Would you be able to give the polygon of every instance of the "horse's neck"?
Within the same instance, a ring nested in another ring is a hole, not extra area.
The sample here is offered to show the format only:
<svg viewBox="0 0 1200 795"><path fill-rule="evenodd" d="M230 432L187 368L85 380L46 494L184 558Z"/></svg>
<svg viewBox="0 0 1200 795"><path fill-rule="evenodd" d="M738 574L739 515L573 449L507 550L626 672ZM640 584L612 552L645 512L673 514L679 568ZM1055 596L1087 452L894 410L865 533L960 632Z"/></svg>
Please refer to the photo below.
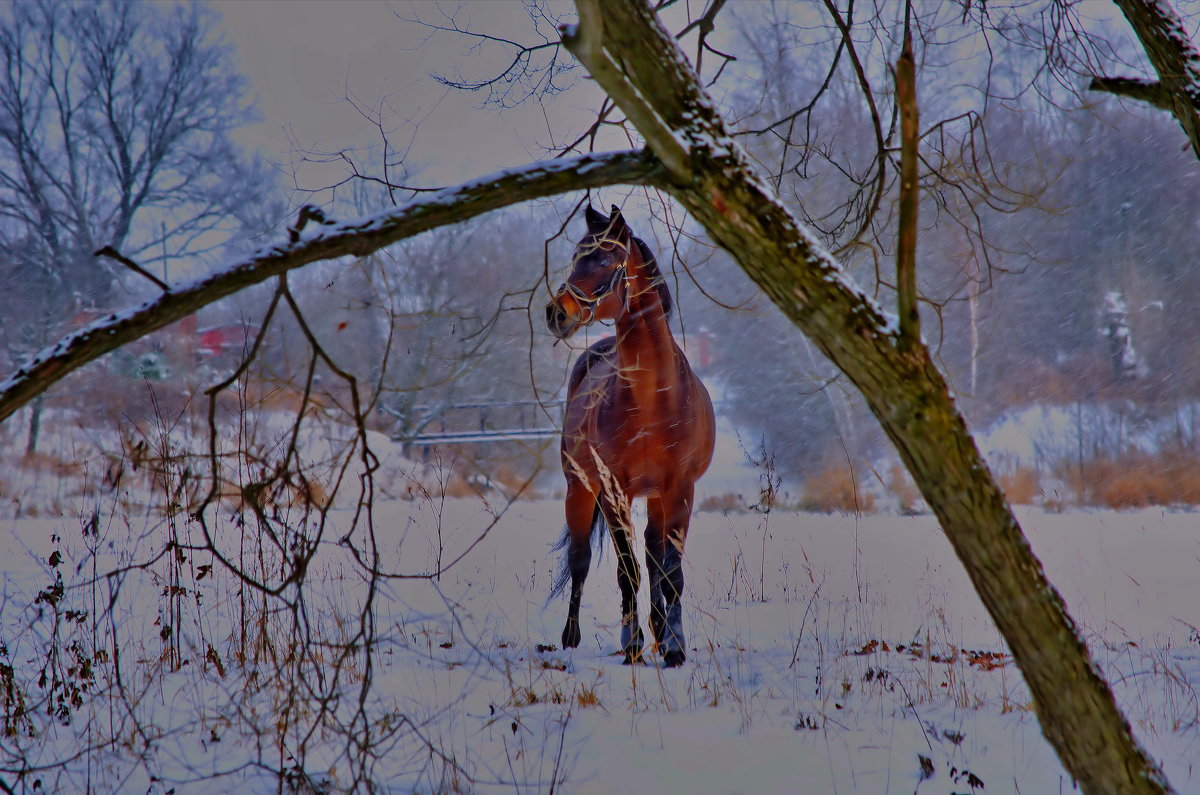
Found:
<svg viewBox="0 0 1200 795"><path fill-rule="evenodd" d="M626 279L627 308L616 324L618 342L618 364L631 370L644 371L648 365L653 368L655 359L672 358L675 345L663 303L657 287L656 276L639 254L630 265ZM649 355L651 362L644 360Z"/></svg>

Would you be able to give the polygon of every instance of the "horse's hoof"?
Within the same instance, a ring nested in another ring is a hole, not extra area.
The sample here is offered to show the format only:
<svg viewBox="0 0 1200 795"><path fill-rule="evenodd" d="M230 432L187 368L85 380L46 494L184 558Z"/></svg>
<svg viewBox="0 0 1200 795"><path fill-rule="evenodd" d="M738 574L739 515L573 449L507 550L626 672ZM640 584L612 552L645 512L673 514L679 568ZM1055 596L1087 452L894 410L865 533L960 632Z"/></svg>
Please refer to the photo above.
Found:
<svg viewBox="0 0 1200 795"><path fill-rule="evenodd" d="M568 621L563 631L562 638L562 645L564 649L579 647L581 640L581 633L577 622Z"/></svg>
<svg viewBox="0 0 1200 795"><path fill-rule="evenodd" d="M665 668L674 668L682 665L686 658L685 653L681 650L670 650L665 652L663 657L664 661Z"/></svg>
<svg viewBox="0 0 1200 795"><path fill-rule="evenodd" d="M642 662L642 648L640 647L625 650L624 656L623 665L630 665Z"/></svg>

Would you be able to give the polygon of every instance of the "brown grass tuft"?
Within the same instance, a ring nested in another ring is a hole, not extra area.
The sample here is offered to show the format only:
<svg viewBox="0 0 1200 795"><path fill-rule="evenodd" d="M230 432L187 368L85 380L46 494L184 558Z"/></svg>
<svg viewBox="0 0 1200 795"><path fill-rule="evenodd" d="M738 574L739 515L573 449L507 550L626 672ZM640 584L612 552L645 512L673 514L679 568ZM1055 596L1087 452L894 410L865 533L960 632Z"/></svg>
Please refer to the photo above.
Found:
<svg viewBox="0 0 1200 795"><path fill-rule="evenodd" d="M601 707L602 705L594 687L590 687L586 685L581 685L576 693L576 700L580 708L588 708Z"/></svg>
<svg viewBox="0 0 1200 795"><path fill-rule="evenodd" d="M806 479L800 506L802 510L826 513L870 513L874 508L874 496L865 492L852 471L844 465L828 467L815 476Z"/></svg>
<svg viewBox="0 0 1200 795"><path fill-rule="evenodd" d="M1169 448L1155 455L1134 451L1115 456L1104 456L1085 461L1081 468L1077 462L1061 465L1058 472L1073 493L1081 496L1082 503L1119 510L1141 508L1149 506L1200 505L1200 455L1193 451Z"/></svg>
<svg viewBox="0 0 1200 795"><path fill-rule="evenodd" d="M722 513L735 512L740 513L745 512L746 506L743 499L738 495L731 492L709 495L700 501L697 510L701 512L711 512Z"/></svg>
<svg viewBox="0 0 1200 795"><path fill-rule="evenodd" d="M998 476L999 483L1010 504L1032 505L1038 502L1044 495L1040 482L1040 474L1031 468L1019 467L1012 472Z"/></svg>

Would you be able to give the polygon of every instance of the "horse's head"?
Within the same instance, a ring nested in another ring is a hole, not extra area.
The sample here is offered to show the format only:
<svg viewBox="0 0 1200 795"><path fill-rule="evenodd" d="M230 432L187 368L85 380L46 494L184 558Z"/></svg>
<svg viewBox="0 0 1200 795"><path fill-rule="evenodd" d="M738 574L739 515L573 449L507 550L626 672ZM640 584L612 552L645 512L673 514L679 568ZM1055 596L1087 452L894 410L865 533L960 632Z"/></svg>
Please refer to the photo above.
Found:
<svg viewBox="0 0 1200 795"><path fill-rule="evenodd" d="M546 323L551 332L560 339L566 339L579 329L597 320L615 320L623 310L627 296L625 279L633 257L641 262L641 252L618 208L613 206L611 216L605 216L588 205L585 214L589 232L577 243L571 272L546 307Z"/></svg>

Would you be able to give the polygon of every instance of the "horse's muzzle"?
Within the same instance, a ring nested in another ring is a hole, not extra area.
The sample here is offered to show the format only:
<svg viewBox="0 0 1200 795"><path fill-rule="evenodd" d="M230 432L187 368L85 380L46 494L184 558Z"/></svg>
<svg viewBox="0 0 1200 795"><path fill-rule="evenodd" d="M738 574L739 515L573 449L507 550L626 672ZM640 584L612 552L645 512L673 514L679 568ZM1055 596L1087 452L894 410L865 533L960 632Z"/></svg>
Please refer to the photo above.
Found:
<svg viewBox="0 0 1200 795"><path fill-rule="evenodd" d="M547 305L545 310L547 326L551 333L559 339L567 339L577 330L580 324L578 316L573 318L564 303L564 298L570 298L560 291Z"/></svg>

